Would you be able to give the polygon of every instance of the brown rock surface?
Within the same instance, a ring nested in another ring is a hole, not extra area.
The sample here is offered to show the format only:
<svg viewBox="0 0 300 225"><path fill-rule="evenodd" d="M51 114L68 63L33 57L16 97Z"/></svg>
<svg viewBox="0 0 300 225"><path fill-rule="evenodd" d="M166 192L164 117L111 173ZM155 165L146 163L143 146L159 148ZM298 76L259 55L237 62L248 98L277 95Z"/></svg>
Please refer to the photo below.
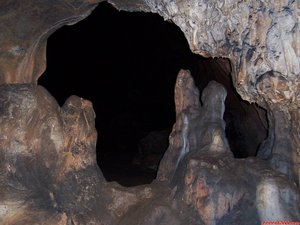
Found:
<svg viewBox="0 0 300 225"><path fill-rule="evenodd" d="M115 184L106 183L96 163L96 141L97 133L94 126L94 112L90 102L74 96L70 97L61 109L47 91L41 86L23 84L19 85L6 85L0 87L1 96L0 103L1 108L0 125L0 143L1 147L0 158L0 186L1 190L0 197L0 224L68 224L72 223L79 224L87 224L91 223L100 224L112 224L127 211L130 206L137 203L142 199L152 197L151 188L139 187L126 190Z"/></svg>
<svg viewBox="0 0 300 225"><path fill-rule="evenodd" d="M193 101L198 94L194 87L192 79L188 71L181 71L177 79L175 100L178 102L176 123L170 136L170 146L161 163L158 175L159 180L167 181L176 191L175 200L183 200L183 204L194 209L198 216L203 220L204 224L257 224L260 219L263 221L267 220L297 220L299 216L299 190L291 183L285 188L295 200L285 198L279 190L283 184L289 183L286 178L274 171L262 161L254 158L242 159L234 159L230 151L225 135L224 121L222 119L224 111L224 104L226 93L224 87L213 81L203 90L202 99L203 105L201 106ZM280 207L269 207L274 203L273 198L278 199ZM183 95L187 100L186 104L181 104ZM261 186L265 187L268 193L261 191ZM184 84L186 88L182 89L180 84Z"/></svg>
<svg viewBox="0 0 300 225"><path fill-rule="evenodd" d="M282 1L278 2L266 1L255 1L251 0L238 2L232 1L216 1L210 2L194 0L189 1L143 0L124 1L116 0L108 1L123 10L136 11L149 11L157 13L179 26L184 33L193 51L204 56L223 57L230 59L234 85L241 96L249 102L255 102L268 109L269 124L270 130L268 140L261 151L266 152L265 145L274 155L264 153L270 160L271 165L278 170L286 174L298 183L300 174L299 139L300 126L299 121L299 86L300 65L299 60L299 37L300 29L298 24L299 12L299 1ZM45 49L47 37L58 28L66 24L72 24L86 17L100 0L62 1L48 1L26 0L21 3L14 0L0 2L1 33L0 40L0 83L35 83L45 68ZM272 110L282 115L275 120L282 120L281 123L285 123L288 139L284 142L279 138L273 138L281 136L281 131L275 128ZM284 122L292 120L291 124Z"/></svg>
<svg viewBox="0 0 300 225"><path fill-rule="evenodd" d="M268 114L270 129L267 148L271 149L274 156L268 155L271 165L279 171L284 173L299 184L300 177L299 134L300 129L299 120L292 120L299 117L299 83L300 65L299 36L300 32L299 21L299 1L256 1L250 0L237 2L233 1L212 1L192 0L186 1L144 0L144 5L136 4L136 10L145 10L158 13L166 19L171 21L181 28L185 35L192 51L203 56L212 57L225 57L230 59L234 85L241 97L250 102L255 102L269 110ZM275 120L285 125L288 138L283 142L281 138L273 138L282 136L281 131L275 128L272 110L282 115ZM122 9L127 9L119 1L109 0ZM292 119L291 123L284 122Z"/></svg>
<svg viewBox="0 0 300 225"><path fill-rule="evenodd" d="M40 75L44 72L46 64L46 42L48 37L56 30L62 26L67 24L71 25L83 19L90 14L91 10L96 6L96 3L101 1L90 0L74 1L76 0L58 1L38 1L40 0L32 1L28 0L22 1L8 0L0 2L0 28L1 32L0 39L0 84L7 83L35 83Z"/></svg>
<svg viewBox="0 0 300 225"><path fill-rule="evenodd" d="M291 183L285 176L273 170L264 162L256 158L234 159L231 153L225 137L225 124L222 119L225 108L224 104L226 92L223 86L213 80L202 92L202 107L197 99L199 94L188 71L181 70L177 79L175 95L177 119L170 137L170 146L160 165L158 179L150 185L127 188L105 181L95 161L95 146L97 134L94 125L94 114L91 102L74 96L70 97L61 109L45 89L39 86L27 84L4 85L0 87L1 98L0 131L1 150L0 155L0 224L16 225L49 224L106 224L130 225L175 224L181 225L188 224L258 224L262 221L273 219L294 221L300 219L299 192L295 184Z"/></svg>
<svg viewBox="0 0 300 225"><path fill-rule="evenodd" d="M177 119L170 137L170 146L159 168L158 180L148 186L125 188L106 182L95 162L96 131L94 127L94 115L91 102L72 96L61 109L45 89L34 84L45 68L45 49L47 36L63 25L74 23L86 17L98 1L87 0L71 1L30 0L22 1L11 0L0 2L0 117L0 224L13 225L52 224L117 224L122 225L149 224L258 224L262 221L274 220L300 221L299 183L300 165L299 158L300 134L299 113L299 45L299 1L213 1L191 0L187 1L147 0L128 1L110 0L115 6L132 11L141 10L154 12L173 22L182 29L193 51L204 56L230 58L234 85L241 96L250 102L256 102L268 110L269 130L268 138L262 145L259 152L261 158L233 159L225 136L223 116L226 91L221 85L211 81L202 96L203 106L197 101L200 96L188 71L181 71L177 80L175 97Z"/></svg>

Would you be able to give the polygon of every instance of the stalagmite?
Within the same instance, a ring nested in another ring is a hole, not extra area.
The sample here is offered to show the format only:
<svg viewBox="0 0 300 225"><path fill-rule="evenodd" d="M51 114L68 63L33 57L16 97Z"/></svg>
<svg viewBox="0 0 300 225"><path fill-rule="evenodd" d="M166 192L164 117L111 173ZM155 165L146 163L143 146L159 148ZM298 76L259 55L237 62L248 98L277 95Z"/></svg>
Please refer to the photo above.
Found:
<svg viewBox="0 0 300 225"><path fill-rule="evenodd" d="M160 164L157 179L150 185L127 188L106 181L96 163L95 152L97 133L94 123L95 116L91 102L72 95L61 108L54 99L44 88L35 84L45 68L45 51L47 37L63 25L71 25L85 18L101 0L73 0L52 1L21 0L0 1L0 191L0 225L30 225L34 224L57 225L77 224L134 225L172 224L185 225L243 224L248 225L259 224L264 221L300 221L300 201L299 190L300 170L299 77L300 69L299 16L300 12L299 1L214 1L192 0L175 1L169 0L108 0L116 7L123 10L153 12L176 24L184 32L192 51L203 56L228 58L231 63L234 86L243 99L267 109L269 128L268 137L261 145L257 157L234 159L225 134L225 123L223 119L226 90L221 84L211 81L200 96L189 71L183 69L179 73L175 89L176 120L170 138L169 147Z"/></svg>

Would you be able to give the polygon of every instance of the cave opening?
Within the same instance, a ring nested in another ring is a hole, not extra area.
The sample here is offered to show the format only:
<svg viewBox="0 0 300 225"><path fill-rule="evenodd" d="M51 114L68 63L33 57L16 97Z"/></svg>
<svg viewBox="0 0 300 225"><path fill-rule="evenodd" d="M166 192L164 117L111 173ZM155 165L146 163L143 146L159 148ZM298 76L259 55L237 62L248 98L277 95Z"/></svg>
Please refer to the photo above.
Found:
<svg viewBox="0 0 300 225"><path fill-rule="evenodd" d="M98 132L97 155L97 161L107 181L116 181L125 186L130 186L149 183L155 178L157 165L168 145L168 136L175 121L174 87L178 71L183 68L190 69L200 93L210 80L215 80L225 86L228 93L224 118L226 122L226 135L235 157L242 158L255 155L260 143L266 138L268 128L265 111L255 105L242 101L232 85L230 62L226 59L220 59L204 58L194 54L190 50L184 35L177 26L162 19L159 15L148 13L139 13L119 12L107 3L103 2L84 20L72 26L66 26L58 30L48 39L47 54L47 69L39 80L39 84L45 87L57 100L61 106L70 95L76 95L90 100L93 104L96 115L96 128Z"/></svg>

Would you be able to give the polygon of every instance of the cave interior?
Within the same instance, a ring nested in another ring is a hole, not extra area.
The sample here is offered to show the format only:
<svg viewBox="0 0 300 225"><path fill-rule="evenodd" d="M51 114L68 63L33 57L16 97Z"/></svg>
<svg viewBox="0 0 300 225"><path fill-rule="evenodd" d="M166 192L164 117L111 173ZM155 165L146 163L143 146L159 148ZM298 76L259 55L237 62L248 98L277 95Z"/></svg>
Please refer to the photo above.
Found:
<svg viewBox="0 0 300 225"><path fill-rule="evenodd" d="M64 26L49 37L47 47L47 69L37 82L43 86L53 95L61 106L69 96L76 95L92 101L96 116L96 127L98 132L97 151L97 162L108 181L117 181L121 184L127 186L149 183L155 178L159 162L168 146L168 138L175 120L174 90L176 78L180 69L187 69L191 71L197 87L201 92L212 79L225 85L228 93L224 118L226 122L226 135L235 157L239 158L254 157L261 143L267 136L268 124L265 110L257 105L243 101L233 86L231 75L231 69L229 60L221 58L205 58L192 53L182 31L175 25L156 14L138 12L132 13L123 11L119 11L107 2L102 2L92 13L88 18L72 26Z"/></svg>
<svg viewBox="0 0 300 225"><path fill-rule="evenodd" d="M141 0L23 0L0 1L0 213L0 225L175 225L218 225L239 224L248 225L271 224L300 224L300 194L299 190L300 170L300 44L299 1L222 1L186 0L177 1Z"/></svg>

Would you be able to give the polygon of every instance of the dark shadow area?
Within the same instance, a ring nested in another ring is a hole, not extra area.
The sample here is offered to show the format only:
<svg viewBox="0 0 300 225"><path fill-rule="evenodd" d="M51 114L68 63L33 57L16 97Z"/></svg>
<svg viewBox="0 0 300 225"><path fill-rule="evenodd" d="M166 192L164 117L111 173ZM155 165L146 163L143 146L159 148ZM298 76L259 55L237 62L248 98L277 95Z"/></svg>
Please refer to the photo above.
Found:
<svg viewBox="0 0 300 225"><path fill-rule="evenodd" d="M47 70L39 80L39 84L44 85L56 99L61 106L69 95L77 95L92 101L96 115L96 127L98 132L97 159L105 177L110 181L117 181L121 184L127 186L149 183L155 178L158 163L168 145L168 136L175 121L174 88L177 73L181 68L190 69L200 91L213 79L225 85L228 91L226 106L225 120L227 124L226 132L232 149L236 157L245 157L254 155L259 144L265 137L267 128L264 113L257 107L241 101L232 85L230 63L224 59L206 59L191 53L187 41L179 28L155 14L119 12L107 3L101 3L87 19L75 25L63 27L49 38L47 52ZM261 129L257 134L253 131L257 129ZM252 142L246 143L247 138Z"/></svg>

